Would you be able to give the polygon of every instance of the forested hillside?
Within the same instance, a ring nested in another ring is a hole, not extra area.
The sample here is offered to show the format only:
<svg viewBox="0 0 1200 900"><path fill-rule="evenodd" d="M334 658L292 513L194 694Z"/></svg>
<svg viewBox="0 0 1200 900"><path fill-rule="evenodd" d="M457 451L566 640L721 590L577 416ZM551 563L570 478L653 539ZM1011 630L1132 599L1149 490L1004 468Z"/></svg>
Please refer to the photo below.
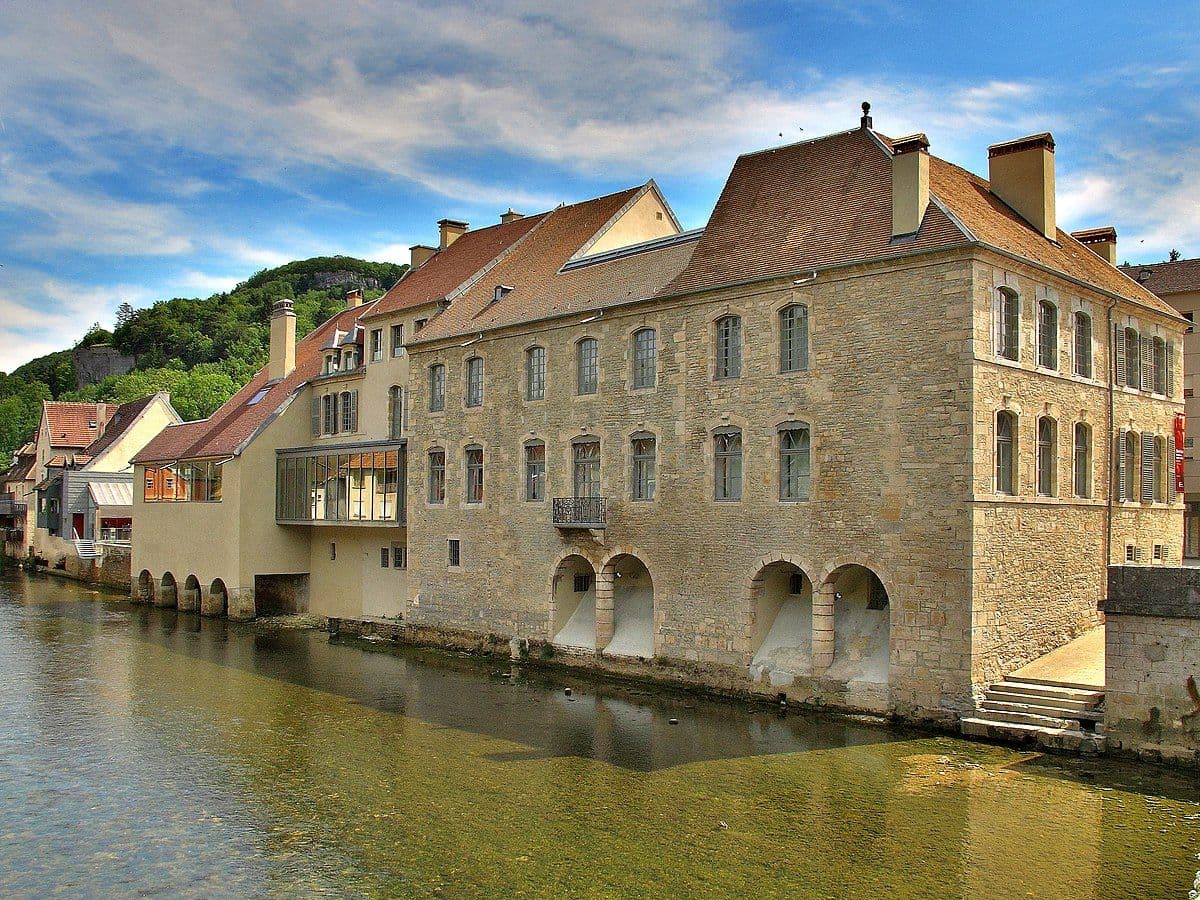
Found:
<svg viewBox="0 0 1200 900"><path fill-rule="evenodd" d="M185 419L203 418L213 412L268 361L269 319L272 302L285 297L294 299L298 336L305 335L344 306L346 289L361 287L367 299L374 299L401 277L407 266L336 256L303 260L259 272L230 291L203 299L174 298L139 310L122 304L111 332L98 323L77 346L111 342L121 353L136 356L138 365L128 374L110 377L76 391L71 348L35 359L8 374L0 373L0 471L9 465L13 451L29 438L39 419L42 399L125 402L159 390L170 391L173 405Z"/></svg>

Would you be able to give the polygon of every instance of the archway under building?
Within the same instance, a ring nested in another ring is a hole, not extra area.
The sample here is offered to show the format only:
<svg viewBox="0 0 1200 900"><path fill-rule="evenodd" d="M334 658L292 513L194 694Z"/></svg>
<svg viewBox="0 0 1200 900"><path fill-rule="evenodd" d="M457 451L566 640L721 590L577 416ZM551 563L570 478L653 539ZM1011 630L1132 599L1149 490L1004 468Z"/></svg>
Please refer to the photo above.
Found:
<svg viewBox="0 0 1200 900"><path fill-rule="evenodd" d="M221 616L228 614L228 592L222 579L218 578L213 580L209 588L208 597L202 600L201 610L204 615Z"/></svg>
<svg viewBox="0 0 1200 900"><path fill-rule="evenodd" d="M156 605L167 607L173 607L177 606L178 600L178 590L176 580L172 573L168 572L162 576L159 589L156 600Z"/></svg>
<svg viewBox="0 0 1200 900"><path fill-rule="evenodd" d="M189 574L185 580L183 591L179 599L178 607L181 611L192 612L199 610L201 598L201 589L199 579L193 574Z"/></svg>
<svg viewBox="0 0 1200 900"><path fill-rule="evenodd" d="M562 559L556 569L551 588L551 626L552 642L560 647L592 650L596 650L596 574L592 563L581 555L573 554Z"/></svg>
<svg viewBox="0 0 1200 900"><path fill-rule="evenodd" d="M792 683L797 676L812 675L813 587L811 580L799 566L786 560L777 560L762 567L751 581L750 597L752 658L749 667L750 676L756 683L765 679L773 686L782 687Z"/></svg>
<svg viewBox="0 0 1200 900"><path fill-rule="evenodd" d="M254 615L273 615L306 613L308 609L309 593L309 574L275 574L254 576Z"/></svg>
<svg viewBox="0 0 1200 900"><path fill-rule="evenodd" d="M890 598L882 580L869 568L856 564L847 564L839 567L829 574L824 584L833 591L833 615L834 649L832 662L824 674L826 678L840 682L885 685L889 682L890 650Z"/></svg>
<svg viewBox="0 0 1200 900"><path fill-rule="evenodd" d="M613 630L611 639L603 649L604 655L646 658L652 658L655 652L654 599L654 586L649 570L639 558L629 553L623 553L613 557L601 570L601 581L611 584Z"/></svg>
<svg viewBox="0 0 1200 900"><path fill-rule="evenodd" d="M138 578L135 599L141 602L150 603L154 602L155 598L155 580L149 571L144 569L140 573Z"/></svg>

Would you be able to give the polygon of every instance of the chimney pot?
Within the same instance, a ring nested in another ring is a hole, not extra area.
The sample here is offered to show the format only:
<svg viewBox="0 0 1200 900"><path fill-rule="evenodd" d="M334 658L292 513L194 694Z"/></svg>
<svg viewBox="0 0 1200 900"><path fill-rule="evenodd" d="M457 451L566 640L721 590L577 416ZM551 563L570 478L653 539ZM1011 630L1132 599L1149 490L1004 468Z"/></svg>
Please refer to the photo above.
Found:
<svg viewBox="0 0 1200 900"><path fill-rule="evenodd" d="M917 133L893 141L892 174L892 238L914 235L919 230L929 203L929 141L923 133Z"/></svg>
<svg viewBox="0 0 1200 900"><path fill-rule="evenodd" d="M1112 226L1102 227L1072 232L1071 236L1111 265L1116 266L1117 260L1117 232Z"/></svg>
<svg viewBox="0 0 1200 900"><path fill-rule="evenodd" d="M456 220L446 219L438 220L439 234L440 238L439 249L445 249L461 236L466 233L469 228L468 223Z"/></svg>
<svg viewBox="0 0 1200 900"><path fill-rule="evenodd" d="M1015 140L991 145L989 149L989 178L991 192L1004 202L1049 240L1057 240L1055 197L1055 170L1054 157L1055 143L1050 133L1040 133Z"/></svg>
<svg viewBox="0 0 1200 900"><path fill-rule="evenodd" d="M270 328L270 355L268 371L269 380L274 381L287 377L295 368L296 328L296 318L292 299L281 299L273 302Z"/></svg>
<svg viewBox="0 0 1200 900"><path fill-rule="evenodd" d="M501 224L506 224L523 218L524 214L514 211L511 205L506 212L501 214L500 219Z"/></svg>

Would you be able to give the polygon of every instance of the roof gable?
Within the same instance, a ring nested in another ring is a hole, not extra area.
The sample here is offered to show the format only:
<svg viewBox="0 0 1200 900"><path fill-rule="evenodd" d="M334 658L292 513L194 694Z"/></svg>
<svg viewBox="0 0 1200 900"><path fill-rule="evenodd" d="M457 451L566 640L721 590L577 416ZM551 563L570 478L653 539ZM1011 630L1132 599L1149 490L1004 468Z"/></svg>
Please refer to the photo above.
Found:
<svg viewBox="0 0 1200 900"><path fill-rule="evenodd" d="M54 401L43 401L43 419L50 447L84 449L102 434L109 419L118 408L113 404Z"/></svg>

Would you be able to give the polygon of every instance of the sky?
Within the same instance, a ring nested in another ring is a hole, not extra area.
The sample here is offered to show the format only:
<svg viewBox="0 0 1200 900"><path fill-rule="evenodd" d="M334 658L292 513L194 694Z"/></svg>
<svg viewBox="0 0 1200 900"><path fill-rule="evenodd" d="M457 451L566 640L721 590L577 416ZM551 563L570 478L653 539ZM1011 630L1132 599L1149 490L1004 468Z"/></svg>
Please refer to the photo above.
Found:
<svg viewBox="0 0 1200 900"><path fill-rule="evenodd" d="M338 254L406 263L410 244L436 243L438 218L492 225L508 206L528 214L656 179L686 228L703 226L737 154L856 127L863 99L871 102L876 130L894 136L924 130L935 154L987 176L987 145L1044 130L1056 137L1058 224L1066 229L1115 225L1121 261L1158 262L1173 248L1200 257L1200 44L1192 33L1200 3L904 3L882 0L759 2L616 0L586 4L524 0L428 3L309 0L278 2L73 2L0 0L0 371L73 343L96 321L111 328L117 305L224 291L261 269L308 256Z"/></svg>

